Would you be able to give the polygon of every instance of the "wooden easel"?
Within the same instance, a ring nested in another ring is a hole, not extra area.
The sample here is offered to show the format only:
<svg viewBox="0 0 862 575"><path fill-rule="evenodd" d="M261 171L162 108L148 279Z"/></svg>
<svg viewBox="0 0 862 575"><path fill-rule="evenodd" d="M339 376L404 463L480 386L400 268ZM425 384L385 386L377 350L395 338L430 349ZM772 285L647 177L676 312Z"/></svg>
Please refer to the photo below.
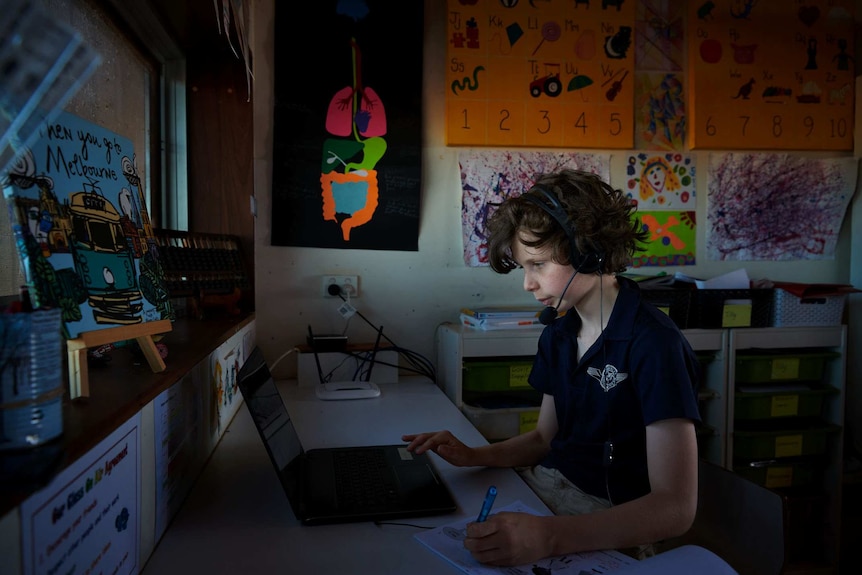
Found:
<svg viewBox="0 0 862 575"><path fill-rule="evenodd" d="M69 384L70 399L89 396L87 353L88 348L95 347L121 341L132 339L136 340L144 354L152 371L158 373L165 370L166 366L152 338L153 335L169 332L173 329L170 320L161 320L151 322L87 332L80 334L78 338L67 340Z"/></svg>

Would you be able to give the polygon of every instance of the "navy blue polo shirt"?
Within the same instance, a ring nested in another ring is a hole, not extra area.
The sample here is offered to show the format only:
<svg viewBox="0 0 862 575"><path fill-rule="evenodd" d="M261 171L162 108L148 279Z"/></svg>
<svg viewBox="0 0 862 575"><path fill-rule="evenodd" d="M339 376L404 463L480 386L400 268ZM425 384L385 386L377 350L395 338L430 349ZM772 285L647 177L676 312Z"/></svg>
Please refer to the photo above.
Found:
<svg viewBox="0 0 862 575"><path fill-rule="evenodd" d="M697 358L684 336L668 316L651 304L643 301L637 283L619 276L620 290L606 329L581 360L577 362L577 336L581 321L574 309L546 327L541 335L529 382L536 389L555 398L558 432L551 442L551 450L542 462L544 466L558 469L579 488L590 494L607 499L617 504L645 495L650 491L646 455L645 426L668 418L686 418L699 423L696 389L700 371ZM608 442L613 443L613 460L607 465L606 454Z"/></svg>

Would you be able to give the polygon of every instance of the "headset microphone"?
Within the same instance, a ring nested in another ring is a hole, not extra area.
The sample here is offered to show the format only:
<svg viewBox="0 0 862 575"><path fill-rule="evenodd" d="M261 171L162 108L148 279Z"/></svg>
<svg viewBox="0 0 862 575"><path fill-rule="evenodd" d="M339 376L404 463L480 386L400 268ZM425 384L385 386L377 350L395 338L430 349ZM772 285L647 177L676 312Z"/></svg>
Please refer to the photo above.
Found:
<svg viewBox="0 0 862 575"><path fill-rule="evenodd" d="M555 320L558 314L559 307L565 294L578 272L578 269L575 270L570 278L561 294L556 306L548 306L540 313L539 318L540 323L544 325L549 325Z"/></svg>

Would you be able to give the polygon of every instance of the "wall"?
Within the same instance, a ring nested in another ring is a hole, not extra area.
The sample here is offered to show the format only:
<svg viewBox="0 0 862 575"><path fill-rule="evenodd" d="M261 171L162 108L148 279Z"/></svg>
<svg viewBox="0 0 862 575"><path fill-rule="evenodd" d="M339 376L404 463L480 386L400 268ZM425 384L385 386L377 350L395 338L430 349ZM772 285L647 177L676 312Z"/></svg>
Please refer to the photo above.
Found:
<svg viewBox="0 0 862 575"><path fill-rule="evenodd" d="M270 362L291 347L304 342L308 323L318 332L341 332L346 328L351 339L373 341L371 329L355 316L348 326L336 310L341 301L320 297L322 274L359 274L361 295L351 303L375 324L383 325L386 332L397 344L434 359L434 332L440 322L456 320L459 307L466 304L533 303L533 298L522 290L522 274L496 275L488 268L467 268L463 261L460 222L461 191L456 148L445 146L445 1L426 1L423 104L424 144L419 252L374 251L270 246L270 189L271 175L273 43L273 2L261 0L254 3L253 42L255 70L254 120L255 124L254 176L258 213L255 230L256 296L258 315L258 341ZM704 255L705 225L698 229L699 265L667 269L670 273L679 269L689 275L709 278L744 266L751 277L790 281L849 282L850 240L849 225L843 225L835 261L771 262L707 262ZM698 152L698 221L705 222L707 152ZM623 154L613 154L611 162L611 182L620 185L624 175ZM275 375L283 377L293 376L295 361L281 361Z"/></svg>

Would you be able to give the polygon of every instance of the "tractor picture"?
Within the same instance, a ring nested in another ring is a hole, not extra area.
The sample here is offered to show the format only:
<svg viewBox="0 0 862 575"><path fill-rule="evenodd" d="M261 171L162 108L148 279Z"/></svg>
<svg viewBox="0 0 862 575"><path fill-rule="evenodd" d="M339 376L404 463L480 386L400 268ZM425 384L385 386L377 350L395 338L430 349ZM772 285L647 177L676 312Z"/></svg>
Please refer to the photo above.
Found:
<svg viewBox="0 0 862 575"><path fill-rule="evenodd" d="M532 97L539 97L543 92L550 97L558 97L562 91L562 84L559 73L554 73L538 78L530 83L529 87L530 93Z"/></svg>

